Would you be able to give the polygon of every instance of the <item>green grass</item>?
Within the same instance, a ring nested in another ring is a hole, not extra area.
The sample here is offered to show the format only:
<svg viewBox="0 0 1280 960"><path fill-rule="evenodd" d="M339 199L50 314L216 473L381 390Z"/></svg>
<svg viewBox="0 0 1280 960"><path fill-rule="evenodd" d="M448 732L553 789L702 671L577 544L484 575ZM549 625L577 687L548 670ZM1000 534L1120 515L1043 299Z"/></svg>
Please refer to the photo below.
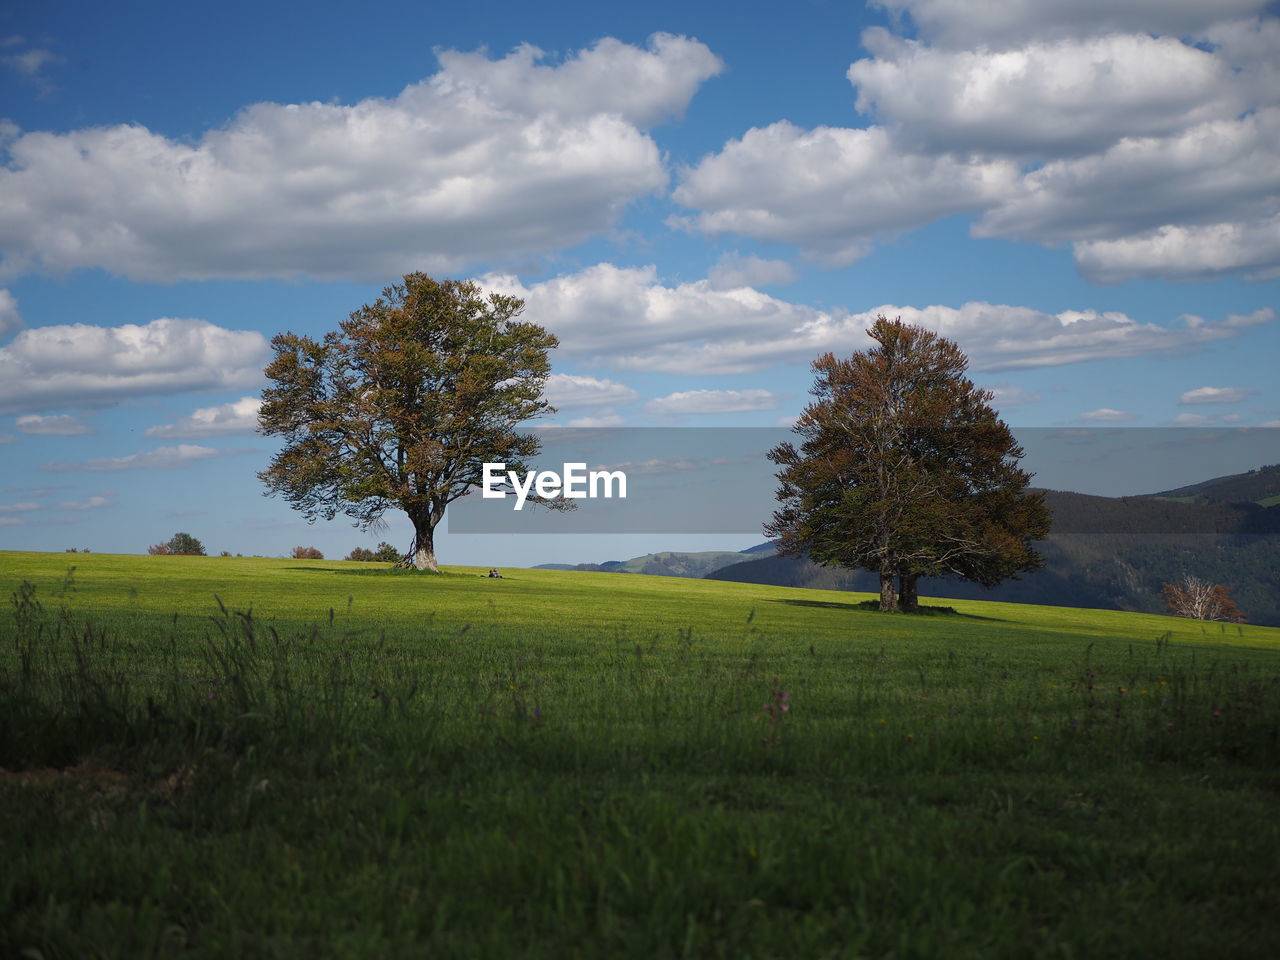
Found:
<svg viewBox="0 0 1280 960"><path fill-rule="evenodd" d="M0 586L15 599L0 628L0 956L60 956L913 957L1275 956L1280 947L1274 866L1280 856L1280 630L1121 613L945 600L956 612L916 618L862 609L866 595L615 574L511 570L499 581L462 567L436 577L328 561L0 553Z"/></svg>

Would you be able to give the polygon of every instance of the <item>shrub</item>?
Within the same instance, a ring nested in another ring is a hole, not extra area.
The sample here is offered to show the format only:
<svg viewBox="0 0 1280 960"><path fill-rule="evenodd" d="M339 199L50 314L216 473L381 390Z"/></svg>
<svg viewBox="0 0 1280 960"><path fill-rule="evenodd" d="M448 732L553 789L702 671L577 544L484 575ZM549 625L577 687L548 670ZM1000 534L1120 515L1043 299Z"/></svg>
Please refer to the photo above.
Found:
<svg viewBox="0 0 1280 960"><path fill-rule="evenodd" d="M149 555L169 555L172 553L167 542L149 546L147 549Z"/></svg>
<svg viewBox="0 0 1280 960"><path fill-rule="evenodd" d="M346 561L371 562L385 562L398 563L401 559L401 555L397 548L385 541L379 543L376 550L372 550L362 547L356 547L346 557Z"/></svg>
<svg viewBox="0 0 1280 960"><path fill-rule="evenodd" d="M320 560L324 559L323 553L313 546L295 546L291 555L293 559L309 559Z"/></svg>

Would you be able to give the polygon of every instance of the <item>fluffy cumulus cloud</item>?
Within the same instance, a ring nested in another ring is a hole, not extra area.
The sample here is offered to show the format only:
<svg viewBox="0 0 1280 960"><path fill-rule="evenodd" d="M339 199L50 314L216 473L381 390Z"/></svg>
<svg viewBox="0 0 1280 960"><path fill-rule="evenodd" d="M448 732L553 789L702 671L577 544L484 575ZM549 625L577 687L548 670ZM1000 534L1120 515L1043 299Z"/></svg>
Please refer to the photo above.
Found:
<svg viewBox="0 0 1280 960"><path fill-rule="evenodd" d="M716 289L729 289L790 284L799 278L794 267L786 261L761 258L753 255L743 256L736 251L722 256L709 272L707 279Z"/></svg>
<svg viewBox="0 0 1280 960"><path fill-rule="evenodd" d="M110 472L139 469L153 470L160 469L177 469L200 461L240 451L219 450L197 445L180 444L175 446L164 446L151 450L118 457L96 458L80 462L51 462L42 464L42 469L57 472Z"/></svg>
<svg viewBox="0 0 1280 960"><path fill-rule="evenodd" d="M593 406L626 404L635 401L639 395L634 389L618 381L568 374L552 374L548 379L544 392L550 403L559 410Z"/></svg>
<svg viewBox="0 0 1280 960"><path fill-rule="evenodd" d="M22 433L36 435L52 435L65 436L91 434L95 432L91 426L78 418L68 414L44 416L35 414L18 417L16 423L17 427Z"/></svg>
<svg viewBox="0 0 1280 960"><path fill-rule="evenodd" d="M1206 279L1235 273L1260 281L1280 277L1280 18L1262 0L1134 0L1019 0L997 4L968 0L887 0L882 6L911 17L917 36L902 21L895 32L873 27L862 37L869 54L847 70L868 127L800 129L785 123L753 129L684 172L674 198L694 211L678 221L710 234L731 233L795 245L806 256L841 265L867 253L875 241L955 213L975 216L974 235L1070 246L1083 275L1103 285L1135 278Z"/></svg>
<svg viewBox="0 0 1280 960"><path fill-rule="evenodd" d="M1101 408L1083 413L1078 418L1084 421L1106 423L1128 422L1138 419L1138 415L1131 412L1110 408Z"/></svg>
<svg viewBox="0 0 1280 960"><path fill-rule="evenodd" d="M875 0L877 5L898 14L909 14L922 35L936 42L953 46L1006 45L1037 37L1074 36L1120 32L1150 32L1179 36L1197 32L1217 21L1253 14L1266 8L1268 0L1140 0L1003 0L997 4L984 0Z"/></svg>
<svg viewBox="0 0 1280 960"><path fill-rule="evenodd" d="M609 227L628 202L665 186L667 177L659 150L644 128L683 109L702 82L722 70L718 57L695 40L658 33L644 49L605 39L554 64L528 46L494 62L481 54L443 53L439 72L390 99L372 98L356 103L257 104L191 143L138 126L122 125L57 133L8 131L8 161L0 170L0 268L6 274L99 267L133 279L294 276L380 278L410 269L456 270L466 263L565 247Z"/></svg>
<svg viewBox="0 0 1280 960"><path fill-rule="evenodd" d="M0 289L0 339L6 336L11 332L18 329L23 325L16 298L6 289Z"/></svg>
<svg viewBox="0 0 1280 960"><path fill-rule="evenodd" d="M1183 392L1180 396L1179 404L1234 403L1242 401L1255 394L1256 390L1250 388L1216 387L1207 386Z"/></svg>
<svg viewBox="0 0 1280 960"><path fill-rule="evenodd" d="M929 149L1040 155L1082 153L1107 147L1128 136L1173 134L1189 124L1232 114L1244 104L1244 91L1235 86L1230 64L1213 54L1172 37L1127 34L1031 43L1009 50L940 48L899 39L877 29L863 36L875 56L853 63L847 77L858 89L857 109L884 117L904 140Z"/></svg>
<svg viewBox="0 0 1280 960"><path fill-rule="evenodd" d="M228 330L202 320L162 318L143 325L126 324L116 327L101 327L87 324L59 325L22 330L8 345L0 348L0 413L108 403L131 397L197 390L231 389L257 385L268 353L267 341L259 332Z"/></svg>
<svg viewBox="0 0 1280 960"><path fill-rule="evenodd" d="M988 207L1013 188L1019 169L1013 161L918 153L900 148L884 128L851 129L822 127L807 131L785 121L753 129L685 172L673 196L677 202L700 211L695 216L671 220L707 234L732 233L798 245L805 254L833 265L847 264L869 253L874 238L918 227L944 216Z"/></svg>
<svg viewBox="0 0 1280 960"><path fill-rule="evenodd" d="M740 374L787 362L807 362L827 351L846 354L871 345L864 332L879 314L927 327L960 343L976 369L992 370L1037 367L1176 350L1240 335L1249 328L1274 321L1276 311L1267 309L1214 322L1189 314L1167 325L1137 321L1123 313L1076 310L1052 314L1021 306L973 302L956 307L937 305L921 307L886 304L861 312L824 311L780 299L746 286L723 291L707 280L668 286L658 282L654 268L624 268L602 263L582 271L526 286L514 277L494 275L484 278L485 285L526 299L525 317L549 328L561 338L561 350L621 369L693 374Z"/></svg>
<svg viewBox="0 0 1280 960"><path fill-rule="evenodd" d="M150 427L145 432L145 436L164 439L184 439L254 433L258 426L258 415L262 400L256 397L243 397L236 401L210 407L196 409L192 414L173 423Z"/></svg>
<svg viewBox="0 0 1280 960"><path fill-rule="evenodd" d="M660 415L676 415L741 412L773 409L777 406L778 398L768 390L760 389L730 390L709 390L705 389L675 393L649 401L646 405L647 412Z"/></svg>

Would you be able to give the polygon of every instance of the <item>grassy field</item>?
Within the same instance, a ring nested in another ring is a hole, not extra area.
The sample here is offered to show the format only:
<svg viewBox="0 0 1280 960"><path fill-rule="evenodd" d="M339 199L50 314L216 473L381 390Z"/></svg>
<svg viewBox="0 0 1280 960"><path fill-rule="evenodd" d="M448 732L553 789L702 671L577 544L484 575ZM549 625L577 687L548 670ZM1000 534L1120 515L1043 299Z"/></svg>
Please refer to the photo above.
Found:
<svg viewBox="0 0 1280 960"><path fill-rule="evenodd" d="M291 560L0 553L0 586L13 599L0 627L0 955L35 957L702 957L1272 957L1280 954L1280 631L1112 612L954 601L929 616L884 615L860 606L860 595L657 577L510 569L500 581L461 567L436 577L391 571L383 565Z"/></svg>

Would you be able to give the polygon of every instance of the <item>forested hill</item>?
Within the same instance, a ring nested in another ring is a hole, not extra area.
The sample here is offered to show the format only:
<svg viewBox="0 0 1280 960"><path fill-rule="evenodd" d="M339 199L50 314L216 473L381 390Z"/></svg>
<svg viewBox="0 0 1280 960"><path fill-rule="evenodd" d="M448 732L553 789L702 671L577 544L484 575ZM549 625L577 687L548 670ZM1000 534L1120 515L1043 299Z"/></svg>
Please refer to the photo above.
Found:
<svg viewBox="0 0 1280 960"><path fill-rule="evenodd" d="M1054 534L1037 548L1047 561L1044 569L989 590L965 582L937 579L921 580L920 595L1151 612L1162 611L1161 585L1189 573L1228 585L1251 623L1280 626L1280 499L1280 468L1269 467L1257 472L1229 477L1148 497L1107 498L1049 491L1046 498L1055 519ZM878 579L869 572L819 567L806 559L774 556L737 563L706 574L708 579L818 588L876 592Z"/></svg>
<svg viewBox="0 0 1280 960"><path fill-rule="evenodd" d="M1158 493L1151 496L1159 498L1199 503L1253 503L1266 507L1280 504L1280 464L1266 466L1241 474L1226 476Z"/></svg>

